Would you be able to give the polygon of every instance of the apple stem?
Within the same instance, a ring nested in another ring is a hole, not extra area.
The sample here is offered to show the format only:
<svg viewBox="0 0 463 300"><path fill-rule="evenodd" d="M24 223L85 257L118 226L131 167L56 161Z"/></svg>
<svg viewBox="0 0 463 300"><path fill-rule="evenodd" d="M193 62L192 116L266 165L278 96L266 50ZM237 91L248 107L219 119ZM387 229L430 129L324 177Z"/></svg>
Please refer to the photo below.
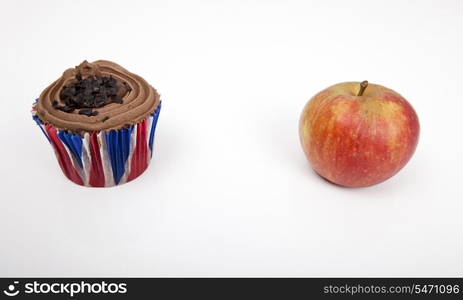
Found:
<svg viewBox="0 0 463 300"><path fill-rule="evenodd" d="M360 84L360 88L358 93L357 96L362 96L364 92L368 85L368 81L366 79L364 82L363 80Z"/></svg>

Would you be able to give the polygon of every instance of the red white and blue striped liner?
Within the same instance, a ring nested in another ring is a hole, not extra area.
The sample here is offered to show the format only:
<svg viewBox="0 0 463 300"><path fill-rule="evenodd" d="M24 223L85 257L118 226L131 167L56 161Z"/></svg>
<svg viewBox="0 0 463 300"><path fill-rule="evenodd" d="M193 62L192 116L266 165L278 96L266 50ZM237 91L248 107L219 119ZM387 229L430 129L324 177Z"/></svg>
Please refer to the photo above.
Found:
<svg viewBox="0 0 463 300"><path fill-rule="evenodd" d="M49 124L43 124L36 115L36 101L32 108L33 118L44 134L54 149L59 164L65 176L76 184L93 187L108 187L125 183L134 179L143 173L149 165L153 152L154 135L161 107L161 102L151 115L143 121L124 129L86 133L83 136L60 130Z"/></svg>

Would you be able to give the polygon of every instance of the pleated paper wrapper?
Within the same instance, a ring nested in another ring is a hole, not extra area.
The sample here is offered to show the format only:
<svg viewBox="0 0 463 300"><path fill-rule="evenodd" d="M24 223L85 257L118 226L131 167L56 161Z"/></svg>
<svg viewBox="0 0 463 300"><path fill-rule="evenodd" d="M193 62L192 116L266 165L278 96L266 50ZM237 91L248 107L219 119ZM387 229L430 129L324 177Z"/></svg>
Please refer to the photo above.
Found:
<svg viewBox="0 0 463 300"><path fill-rule="evenodd" d="M110 187L128 182L136 178L146 170L153 154L154 138L157 123L161 107L161 102L154 112L144 120L127 128L114 130L85 133L81 135L68 132L64 130L60 130L49 124L43 124L36 115L36 100L32 108L33 118L53 148L60 166L65 176L76 184L92 187Z"/></svg>

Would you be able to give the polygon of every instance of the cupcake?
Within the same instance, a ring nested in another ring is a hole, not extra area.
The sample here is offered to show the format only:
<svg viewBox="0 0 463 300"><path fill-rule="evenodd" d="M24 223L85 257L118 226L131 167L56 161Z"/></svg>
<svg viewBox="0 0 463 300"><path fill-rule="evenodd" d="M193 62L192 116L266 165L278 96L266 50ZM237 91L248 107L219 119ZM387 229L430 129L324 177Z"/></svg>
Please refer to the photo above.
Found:
<svg viewBox="0 0 463 300"><path fill-rule="evenodd" d="M155 89L139 76L131 73L117 64L109 61L100 60L92 63L85 61L78 66L65 71L62 76L44 90L34 104L32 110L33 118L53 148L60 166L65 176L76 184L94 187L107 187L121 184L133 180L145 171L152 157L154 136L161 105L160 96Z"/></svg>

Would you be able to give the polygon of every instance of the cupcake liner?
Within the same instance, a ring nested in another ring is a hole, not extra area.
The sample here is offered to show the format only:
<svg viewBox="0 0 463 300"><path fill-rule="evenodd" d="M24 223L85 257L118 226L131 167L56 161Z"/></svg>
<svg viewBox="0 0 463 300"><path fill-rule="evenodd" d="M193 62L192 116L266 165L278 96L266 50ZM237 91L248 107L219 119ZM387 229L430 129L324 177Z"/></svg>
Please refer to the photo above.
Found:
<svg viewBox="0 0 463 300"><path fill-rule="evenodd" d="M144 172L148 166L153 153L154 135L161 107L161 102L154 112L144 120L127 128L114 130L84 133L83 136L58 129L49 124L43 124L36 115L36 100L32 109L33 118L54 149L59 164L65 176L76 184L94 187L108 187L125 183L136 178Z"/></svg>

